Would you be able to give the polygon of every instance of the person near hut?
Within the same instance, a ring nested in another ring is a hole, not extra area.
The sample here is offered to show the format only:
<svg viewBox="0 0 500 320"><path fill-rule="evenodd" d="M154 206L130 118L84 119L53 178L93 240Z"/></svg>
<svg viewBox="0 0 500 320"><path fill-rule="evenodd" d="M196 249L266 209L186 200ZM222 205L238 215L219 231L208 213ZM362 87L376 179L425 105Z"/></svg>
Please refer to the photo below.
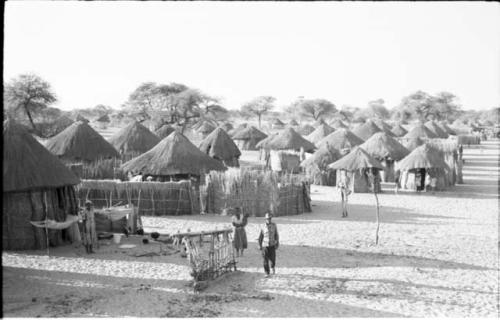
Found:
<svg viewBox="0 0 500 320"><path fill-rule="evenodd" d="M234 228L234 232L233 245L236 251L236 257L243 256L244 249L247 249L248 244L247 241L247 237L245 229L247 222L247 217L241 213L241 208L237 207L234 212L232 218L232 224Z"/></svg>
<svg viewBox="0 0 500 320"><path fill-rule="evenodd" d="M348 199L348 195L351 193L349 189L349 180L347 172L343 170L341 170L340 175L338 181L337 187L340 192L342 205L342 217L344 218L348 216L347 207Z"/></svg>
<svg viewBox="0 0 500 320"><path fill-rule="evenodd" d="M276 224L272 222L272 215L268 212L266 212L265 217L266 223L261 228L258 239L259 248L261 252L263 260L263 265L266 277L270 277L270 271L275 275L276 251L279 247L279 237L278 230Z"/></svg>
<svg viewBox="0 0 500 320"><path fill-rule="evenodd" d="M89 199L85 203L85 207L82 211L83 231L83 237L82 241L85 247L87 254L96 253L92 250L97 246L97 241L98 241L95 224L95 220L93 204Z"/></svg>
<svg viewBox="0 0 500 320"><path fill-rule="evenodd" d="M395 194L398 194L398 192L401 186L400 177L401 179L401 172L400 170L396 170L395 173Z"/></svg>
<svg viewBox="0 0 500 320"><path fill-rule="evenodd" d="M459 159L462 160L463 156L463 146L464 145L460 144L458 149L459 153Z"/></svg>

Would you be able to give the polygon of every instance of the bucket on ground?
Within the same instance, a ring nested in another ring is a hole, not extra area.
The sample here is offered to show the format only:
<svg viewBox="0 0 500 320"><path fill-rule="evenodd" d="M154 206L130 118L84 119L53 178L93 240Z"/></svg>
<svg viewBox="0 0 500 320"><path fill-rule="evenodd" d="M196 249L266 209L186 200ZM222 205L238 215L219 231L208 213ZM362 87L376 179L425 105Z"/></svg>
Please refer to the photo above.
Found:
<svg viewBox="0 0 500 320"><path fill-rule="evenodd" d="M121 240L122 234L116 234L116 232L113 236L113 239L115 244L119 244Z"/></svg>

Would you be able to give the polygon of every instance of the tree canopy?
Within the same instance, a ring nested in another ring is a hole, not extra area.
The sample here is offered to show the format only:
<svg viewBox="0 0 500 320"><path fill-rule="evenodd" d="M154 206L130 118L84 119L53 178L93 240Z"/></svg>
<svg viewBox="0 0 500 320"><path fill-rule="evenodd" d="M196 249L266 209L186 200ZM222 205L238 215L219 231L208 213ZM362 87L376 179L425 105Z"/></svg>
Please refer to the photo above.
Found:
<svg viewBox="0 0 500 320"><path fill-rule="evenodd" d="M299 99L293 103L290 107L296 109L299 115L304 117L311 118L315 120L321 119L326 117L331 116L337 111L336 106L331 102L325 99Z"/></svg>
<svg viewBox="0 0 500 320"><path fill-rule="evenodd" d="M244 104L241 108L241 112L248 117L253 116L257 116L259 124L259 128L261 128L261 119L263 115L267 113L275 107L274 103L276 99L271 96L259 96Z"/></svg>

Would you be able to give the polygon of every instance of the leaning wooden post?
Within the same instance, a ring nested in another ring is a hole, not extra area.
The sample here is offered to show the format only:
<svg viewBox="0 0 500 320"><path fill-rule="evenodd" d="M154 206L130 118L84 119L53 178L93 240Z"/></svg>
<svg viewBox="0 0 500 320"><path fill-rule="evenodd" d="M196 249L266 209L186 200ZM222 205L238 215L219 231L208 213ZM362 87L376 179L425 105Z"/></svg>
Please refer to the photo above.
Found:
<svg viewBox="0 0 500 320"><path fill-rule="evenodd" d="M50 255L49 248L49 241L48 224L48 212L47 197L46 192L43 192L44 196L45 216L46 214L45 225L46 237L47 249L47 253L48 257Z"/></svg>

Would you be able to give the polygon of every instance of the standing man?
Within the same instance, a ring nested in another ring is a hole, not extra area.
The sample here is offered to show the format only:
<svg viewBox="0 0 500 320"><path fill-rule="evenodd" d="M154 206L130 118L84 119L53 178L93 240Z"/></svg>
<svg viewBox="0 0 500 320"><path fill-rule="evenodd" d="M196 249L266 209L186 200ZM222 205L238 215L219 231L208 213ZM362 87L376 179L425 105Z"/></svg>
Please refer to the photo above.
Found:
<svg viewBox="0 0 500 320"><path fill-rule="evenodd" d="M275 274L275 270L276 252L279 246L279 237L277 227L275 223L271 222L272 216L268 211L265 215L266 224L261 228L258 240L260 250L262 254L264 270L266 274L266 278L270 276L269 260L271 263L272 274Z"/></svg>
<svg viewBox="0 0 500 320"><path fill-rule="evenodd" d="M83 229L84 234L83 237L83 243L86 249L87 254L94 253L93 249L97 246L98 240L95 225L94 213L93 204L91 201L87 200L85 203L85 207L82 213Z"/></svg>
<svg viewBox="0 0 500 320"><path fill-rule="evenodd" d="M459 146L459 160L462 160L463 156L463 147L461 143Z"/></svg>
<svg viewBox="0 0 500 320"><path fill-rule="evenodd" d="M348 216L347 208L348 198L349 193L350 195L349 185L350 183L347 171L343 170L339 170L340 174L337 180L338 182L337 187L340 192L341 196L342 208L342 217L344 218Z"/></svg>

